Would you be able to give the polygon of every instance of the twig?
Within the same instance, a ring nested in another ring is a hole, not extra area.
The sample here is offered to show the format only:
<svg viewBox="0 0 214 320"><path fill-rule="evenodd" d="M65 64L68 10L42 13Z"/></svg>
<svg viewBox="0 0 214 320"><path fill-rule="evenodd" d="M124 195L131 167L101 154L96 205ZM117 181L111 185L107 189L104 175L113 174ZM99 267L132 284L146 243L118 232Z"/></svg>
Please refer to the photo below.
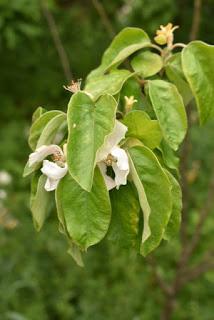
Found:
<svg viewBox="0 0 214 320"><path fill-rule="evenodd" d="M194 10L193 17L192 26L190 34L190 41L192 41L196 39L197 37L200 25L201 17L201 12L202 0L195 0L194 3Z"/></svg>
<svg viewBox="0 0 214 320"><path fill-rule="evenodd" d="M172 294L171 289L164 280L159 273L157 269L157 265L154 257L152 256L148 256L147 259L147 261L151 267L156 281L165 295L170 295Z"/></svg>
<svg viewBox="0 0 214 320"><path fill-rule="evenodd" d="M188 260L197 246L200 239L202 227L203 227L205 221L213 206L214 190L214 169L210 180L210 181L208 189L207 200L204 205L201 209L199 215L199 220L196 227L192 238L188 246L184 247L183 253L182 255L181 264L186 264Z"/></svg>
<svg viewBox="0 0 214 320"><path fill-rule="evenodd" d="M196 279L206 272L213 269L214 267L214 252L212 251L208 253L207 253L205 258L197 265L191 268L185 269L180 281L180 287L187 283L188 282Z"/></svg>
<svg viewBox="0 0 214 320"><path fill-rule="evenodd" d="M45 3L45 1L41 1L41 5L43 13L47 21L48 26L56 49L58 53L61 64L67 81L70 82L73 76L71 71L69 62L67 54L63 46L58 30L55 20L51 12L48 8Z"/></svg>
<svg viewBox="0 0 214 320"><path fill-rule="evenodd" d="M115 34L115 32L111 22L108 16L104 7L101 2L98 1L100 0L92 0L93 5L99 15L104 26L110 37L111 38L113 38Z"/></svg>

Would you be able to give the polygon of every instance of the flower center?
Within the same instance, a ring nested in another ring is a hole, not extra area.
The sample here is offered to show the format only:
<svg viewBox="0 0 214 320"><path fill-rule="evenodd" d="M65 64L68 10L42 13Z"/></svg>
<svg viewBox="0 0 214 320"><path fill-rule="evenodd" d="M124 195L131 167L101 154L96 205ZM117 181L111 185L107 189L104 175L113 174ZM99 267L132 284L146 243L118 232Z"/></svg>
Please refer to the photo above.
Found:
<svg viewBox="0 0 214 320"><path fill-rule="evenodd" d="M58 151L57 151L51 156L53 161L59 163L64 163L65 161L64 155L63 155Z"/></svg>
<svg viewBox="0 0 214 320"><path fill-rule="evenodd" d="M107 166L112 166L113 161L114 162L117 162L117 159L113 156L110 154L109 153L105 161L105 162Z"/></svg>

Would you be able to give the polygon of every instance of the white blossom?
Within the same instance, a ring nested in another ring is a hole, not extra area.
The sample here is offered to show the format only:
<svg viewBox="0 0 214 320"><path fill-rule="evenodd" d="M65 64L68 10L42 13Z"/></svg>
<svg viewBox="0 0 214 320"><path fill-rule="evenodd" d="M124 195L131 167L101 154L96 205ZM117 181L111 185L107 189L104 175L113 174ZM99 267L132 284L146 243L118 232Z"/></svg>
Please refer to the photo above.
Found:
<svg viewBox="0 0 214 320"><path fill-rule="evenodd" d="M41 169L42 173L47 176L47 179L45 185L45 190L47 191L51 191L55 190L60 180L61 179L65 176L68 170L68 167L66 161L66 145L63 146L63 152L62 150L59 146L55 145L44 145L36 149L37 150L29 155L29 165L30 167L36 163L41 162L43 161L43 165ZM44 160L48 155L52 155L53 161L45 160Z"/></svg>
<svg viewBox="0 0 214 320"><path fill-rule="evenodd" d="M127 127L120 122L116 120L115 126L111 134L107 136L103 145L98 151L96 161L104 178L108 190L114 189L112 188L116 187L118 189L120 185L127 185L127 177L129 173L129 168L128 157L125 150L124 150L118 146L119 142L124 138L127 131ZM114 179L107 175L107 166L111 166L113 170L115 175Z"/></svg>

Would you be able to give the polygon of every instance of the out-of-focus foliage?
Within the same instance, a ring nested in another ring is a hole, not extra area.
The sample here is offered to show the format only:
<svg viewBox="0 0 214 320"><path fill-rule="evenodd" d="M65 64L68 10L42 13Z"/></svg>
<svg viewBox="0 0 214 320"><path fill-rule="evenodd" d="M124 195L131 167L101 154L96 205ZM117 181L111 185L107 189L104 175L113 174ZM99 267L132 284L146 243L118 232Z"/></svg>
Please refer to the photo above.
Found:
<svg viewBox="0 0 214 320"><path fill-rule="evenodd" d="M64 110L70 95L62 88L66 81L50 32L39 1L15 0L17 1L0 0L0 7L0 137L0 257L0 318L8 320L67 319L121 319L121 313L124 320L137 319L158 319L163 297L156 283L151 269L142 257L137 257L128 252L119 253L106 242L89 253L85 262L87 268L83 269L76 266L70 256L65 254L66 244L58 234L54 210L43 231L37 234L33 228L28 201L29 180L21 178L24 164L29 152L27 144L28 126L33 110L39 105L49 108L57 107ZM84 79L88 72L99 64L101 55L111 39L91 1L79 1L60 0L46 2L55 18L63 44L68 55L74 77ZM144 27L152 36L160 24L165 24L169 21L180 25L176 39L184 42L188 40L192 17L192 1L176 0L149 1L143 0L110 0L103 2L116 33L124 26ZM202 128L194 127L191 132L192 146L188 175L189 182L192 189L190 199L191 203L189 233L193 232L198 219L197 211L205 200L209 175L213 163L211 163L214 137L213 122ZM211 320L213 316L212 307L212 289L214 278L210 272L192 283L180 292L177 311L173 319ZM179 244L176 239L171 246L162 244L157 256L160 272L167 279L173 276L176 257L179 252ZM204 0L199 38L209 43L213 42L212 0ZM200 245L192 260L192 264L196 263L211 244L212 228L211 216L205 224ZM5 184L5 170L10 177Z"/></svg>

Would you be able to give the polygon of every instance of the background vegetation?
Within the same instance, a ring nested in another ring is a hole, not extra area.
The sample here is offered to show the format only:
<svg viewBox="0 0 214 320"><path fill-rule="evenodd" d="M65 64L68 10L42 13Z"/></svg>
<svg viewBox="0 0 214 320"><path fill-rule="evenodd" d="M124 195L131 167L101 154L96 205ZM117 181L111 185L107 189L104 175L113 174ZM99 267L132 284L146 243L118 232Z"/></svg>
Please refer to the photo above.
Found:
<svg viewBox="0 0 214 320"><path fill-rule="evenodd" d="M90 249L85 259L86 268L82 269L76 266L72 259L66 252L67 248L64 240L58 232L54 211L41 232L37 234L34 230L29 210L29 181L22 179L22 171L29 152L27 141L28 131L33 110L40 105L50 109L54 108L65 109L71 94L62 88L71 79L85 78L88 72L98 65L102 54L114 35L125 26L133 26L142 27L152 38L159 25L172 22L181 26L176 33L177 41L188 42L193 33L197 31L197 38L212 44L214 31L212 14L214 7L212 0L204 0L200 8L201 1L195 1L195 15L193 0L129 0L87 1L57 0L53 1L21 0L0 0L0 102L0 241L0 319L5 320L64 320L69 319L84 320L109 320L113 319L138 320L167 319L176 319L213 320L213 291L214 275L210 270L213 265L211 245L213 239L212 216L214 208L212 198L213 183L208 187L214 160L213 156L214 122L200 128L193 108L189 116L192 126L181 154L182 158L181 169L185 203L182 235L170 243L163 242L154 255L147 260L131 252L121 251L105 241L97 247ZM185 246L195 240L195 244L189 255L185 253ZM198 13L200 30L192 29L193 22Z"/></svg>

